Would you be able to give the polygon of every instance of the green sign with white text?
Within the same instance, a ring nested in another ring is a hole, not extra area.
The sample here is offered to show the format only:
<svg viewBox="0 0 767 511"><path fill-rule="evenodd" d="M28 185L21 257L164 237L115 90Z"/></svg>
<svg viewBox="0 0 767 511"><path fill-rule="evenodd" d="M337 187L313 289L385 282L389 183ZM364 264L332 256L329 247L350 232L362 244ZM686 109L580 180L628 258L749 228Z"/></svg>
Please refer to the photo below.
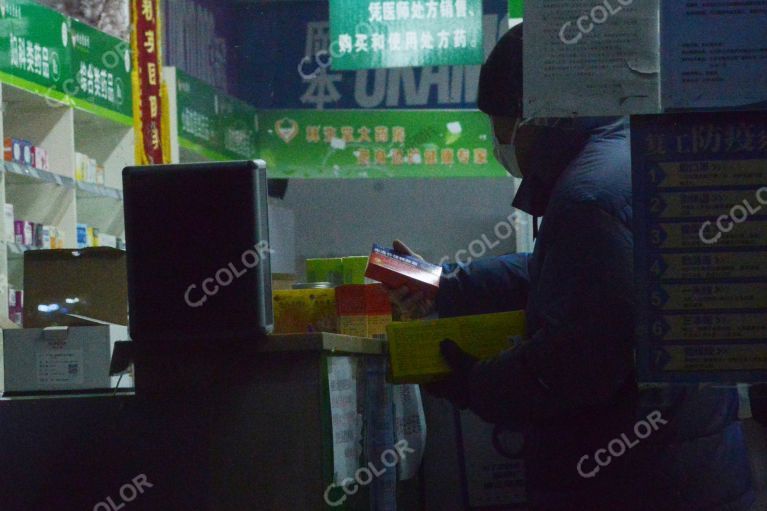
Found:
<svg viewBox="0 0 767 511"><path fill-rule="evenodd" d="M113 37L76 20L70 19L70 31L73 77L65 79L64 91L75 98L129 118L133 117L132 104L132 85L130 71L131 64L130 43Z"/></svg>
<svg viewBox="0 0 767 511"><path fill-rule="evenodd" d="M218 125L223 137L223 152L237 159L254 159L257 153L256 147L258 132L258 116L254 107L237 99L221 95L218 102L219 110Z"/></svg>
<svg viewBox="0 0 767 511"><path fill-rule="evenodd" d="M216 108L216 90L208 84L188 75L177 68L176 73L177 91L177 111L178 133L179 139L187 141L193 144L198 144L212 150L220 149L221 143L221 137L215 126Z"/></svg>
<svg viewBox="0 0 767 511"><path fill-rule="evenodd" d="M4 82L59 99L63 98L63 83L71 74L69 46L70 42L68 18L31 0L0 0L0 77Z"/></svg>
<svg viewBox="0 0 767 511"><path fill-rule="evenodd" d="M348 0L330 0L330 52L333 70L350 70L375 68L482 64L484 57L482 29L482 0L410 0L388 1Z"/></svg>
<svg viewBox="0 0 767 511"><path fill-rule="evenodd" d="M177 99L178 133L181 146L213 159L250 159L255 157L256 129L257 118L255 108L247 104L218 92L214 87L177 69Z"/></svg>
<svg viewBox="0 0 767 511"><path fill-rule="evenodd" d="M328 111L290 110L286 111L269 111L260 113L259 157L266 160L270 177L320 178L505 177L509 176L504 169L494 158L490 124L485 115L474 111L362 111L342 110Z"/></svg>

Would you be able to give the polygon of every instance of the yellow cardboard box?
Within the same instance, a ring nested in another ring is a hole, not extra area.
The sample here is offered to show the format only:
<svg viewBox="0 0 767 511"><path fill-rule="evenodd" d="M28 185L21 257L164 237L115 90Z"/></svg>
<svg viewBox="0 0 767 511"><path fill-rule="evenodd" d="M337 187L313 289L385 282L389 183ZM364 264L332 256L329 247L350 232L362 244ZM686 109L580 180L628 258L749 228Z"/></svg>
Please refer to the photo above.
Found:
<svg viewBox="0 0 767 511"><path fill-rule="evenodd" d="M337 324L335 293L334 289L300 289L296 290L273 290L274 328L274 334L318 332L337 332Z"/></svg>
<svg viewBox="0 0 767 511"><path fill-rule="evenodd" d="M392 383L426 383L431 382L449 374L451 370L440 354L439 344L445 339L452 339L466 352L480 359L490 358L511 347L510 337L525 336L526 324L524 310L501 313L432 320L390 323L387 328L388 347L390 361L391 379Z"/></svg>

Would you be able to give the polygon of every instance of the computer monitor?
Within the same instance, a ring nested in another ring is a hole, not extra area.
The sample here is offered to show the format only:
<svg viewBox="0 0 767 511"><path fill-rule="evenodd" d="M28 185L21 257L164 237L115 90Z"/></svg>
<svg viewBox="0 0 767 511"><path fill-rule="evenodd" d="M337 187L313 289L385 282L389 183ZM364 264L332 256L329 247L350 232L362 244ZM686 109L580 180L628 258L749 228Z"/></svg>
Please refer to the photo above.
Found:
<svg viewBox="0 0 767 511"><path fill-rule="evenodd" d="M178 341L206 344L227 341L257 341L271 331L273 325L266 166L263 161L224 162L128 167L123 172L129 302L129 331L134 342L147 345Z"/></svg>

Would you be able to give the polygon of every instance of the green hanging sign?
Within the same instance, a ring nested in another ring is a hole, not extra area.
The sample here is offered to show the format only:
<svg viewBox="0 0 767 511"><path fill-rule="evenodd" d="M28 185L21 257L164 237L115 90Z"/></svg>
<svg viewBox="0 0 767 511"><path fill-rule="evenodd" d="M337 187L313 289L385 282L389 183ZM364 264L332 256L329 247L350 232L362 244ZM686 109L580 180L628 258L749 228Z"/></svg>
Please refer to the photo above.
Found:
<svg viewBox="0 0 767 511"><path fill-rule="evenodd" d="M426 177L508 177L505 169L494 159L490 124L483 113L471 111L362 111L343 110L328 111L292 110L260 112L259 157L265 160L271 177L317 178L403 178Z"/></svg>
<svg viewBox="0 0 767 511"><path fill-rule="evenodd" d="M185 73L176 69L177 118L179 142L182 147L214 160L239 159L250 159L255 157L257 120L255 108L243 102L224 95L212 86Z"/></svg>
<svg viewBox="0 0 767 511"><path fill-rule="evenodd" d="M510 19L522 19L524 11L524 0L509 0L508 14Z"/></svg>
<svg viewBox="0 0 767 511"><path fill-rule="evenodd" d="M132 85L130 72L131 64L130 43L113 37L77 20L71 19L69 30L71 42L72 77L68 77L64 82L64 91L75 99L76 106L86 109L102 109L102 113L108 116L114 112L132 124Z"/></svg>
<svg viewBox="0 0 767 511"><path fill-rule="evenodd" d="M330 53L333 70L348 70L395 67L455 65L469 65L482 64L484 56L482 28L482 0L412 0L390 1L330 0Z"/></svg>
<svg viewBox="0 0 767 511"><path fill-rule="evenodd" d="M0 78L4 82L46 96L65 101L63 82L72 75L71 71L69 25L68 18L32 0L1 0L0 5Z"/></svg>

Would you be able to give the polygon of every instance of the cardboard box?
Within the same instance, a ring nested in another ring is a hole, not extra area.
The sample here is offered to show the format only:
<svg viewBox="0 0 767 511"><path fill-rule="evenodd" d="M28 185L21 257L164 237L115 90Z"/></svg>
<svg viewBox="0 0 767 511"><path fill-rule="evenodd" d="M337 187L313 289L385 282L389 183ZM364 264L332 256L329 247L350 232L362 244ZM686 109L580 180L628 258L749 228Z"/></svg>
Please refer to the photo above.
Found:
<svg viewBox="0 0 767 511"><path fill-rule="evenodd" d="M111 356L115 342L129 340L127 327L112 325L94 326L4 330L3 354L4 364L4 389L6 393L22 394L27 393L74 391L110 391L117 385L118 377L109 375ZM125 374L120 382L120 389L133 387L132 376Z"/></svg>
<svg viewBox="0 0 767 511"><path fill-rule="evenodd" d="M55 226L51 226L51 249L64 249L65 235L64 231Z"/></svg>
<svg viewBox="0 0 767 511"><path fill-rule="evenodd" d="M334 285L339 285L343 284L343 272L344 270L342 258L315 258L306 260L306 270L307 282L329 282Z"/></svg>
<svg viewBox="0 0 767 511"><path fill-rule="evenodd" d="M21 145L22 153L22 162L24 165L32 167L34 164L33 144L28 141L22 141Z"/></svg>
<svg viewBox="0 0 767 511"><path fill-rule="evenodd" d="M25 327L34 328L62 325L69 326L80 326L88 323L68 315L74 314L118 325L127 325L128 297L125 252L105 247L74 250L55 250L29 251L24 253L24 283L25 287L24 308Z"/></svg>
<svg viewBox="0 0 767 511"><path fill-rule="evenodd" d="M96 170L95 180L96 184L103 185L105 185L105 167L102 165L97 165Z"/></svg>
<svg viewBox="0 0 767 511"><path fill-rule="evenodd" d="M35 157L35 167L42 170L50 170L49 161L49 156L47 150L40 147L35 147L34 151Z"/></svg>
<svg viewBox="0 0 767 511"><path fill-rule="evenodd" d="M19 327L23 326L23 291L14 289L9 287L8 301L9 305L8 310L8 314L9 320Z"/></svg>
<svg viewBox="0 0 767 511"><path fill-rule="evenodd" d="M117 248L117 237L106 233L99 233L98 238L98 246L104 247L108 247Z"/></svg>
<svg viewBox="0 0 767 511"><path fill-rule="evenodd" d="M14 220L14 231L15 243L31 246L34 246L35 241L34 234L34 225L33 223L21 220Z"/></svg>
<svg viewBox="0 0 767 511"><path fill-rule="evenodd" d="M53 233L54 227L49 225L42 225L42 240L41 249L50 249L54 248L52 245L52 239L56 236Z"/></svg>
<svg viewBox="0 0 767 511"><path fill-rule="evenodd" d="M99 243L99 229L94 227L87 227L87 247L96 247L100 246Z"/></svg>
<svg viewBox="0 0 767 511"><path fill-rule="evenodd" d="M24 244L24 236L25 222L20 220L14 220L14 242L18 244Z"/></svg>
<svg viewBox="0 0 767 511"><path fill-rule="evenodd" d="M389 249L374 245L364 276L385 284L392 289L407 286L412 292L421 291L428 297L434 298L438 292L440 279L443 267L434 265L414 257L400 255Z"/></svg>
<svg viewBox="0 0 767 511"><path fill-rule="evenodd" d="M13 204L5 203L4 208L4 218L5 230L4 237L5 241L11 242L15 242L15 235L14 224L15 220L14 215L14 208Z"/></svg>
<svg viewBox="0 0 767 511"><path fill-rule="evenodd" d="M44 228L43 224L37 223L32 223L33 241L32 245L37 248L43 248L43 228Z"/></svg>
<svg viewBox="0 0 767 511"><path fill-rule="evenodd" d="M23 163L23 141L18 139L12 139L12 161L19 163Z"/></svg>
<svg viewBox="0 0 767 511"><path fill-rule="evenodd" d="M4 146L3 144L4 153L3 157L4 161L14 161L14 156L13 152L14 144L15 140L9 137L5 137L4 140Z"/></svg>
<svg viewBox="0 0 767 511"><path fill-rule="evenodd" d="M418 384L431 382L449 374L451 370L441 356L439 345L445 339L452 339L466 352L480 359L490 358L513 346L512 337L524 337L526 329L525 311L510 312L484 315L468 316L435 320L391 323L387 328L391 375L391 382L396 383L413 383Z"/></svg>
<svg viewBox="0 0 767 511"><path fill-rule="evenodd" d="M9 321L17 328L23 327L23 311L17 308L9 311Z"/></svg>
<svg viewBox="0 0 767 511"><path fill-rule="evenodd" d="M364 284L373 283L366 280L365 274L369 258L366 256L352 256L343 258L343 284Z"/></svg>
<svg viewBox="0 0 767 511"><path fill-rule="evenodd" d="M86 155L76 152L75 155L75 180L81 182L85 180L87 169L87 163L89 159Z"/></svg>
<svg viewBox="0 0 767 511"><path fill-rule="evenodd" d="M273 290L274 334L318 332L337 332L335 289L292 289L290 290Z"/></svg>
<svg viewBox="0 0 767 511"><path fill-rule="evenodd" d="M82 224L78 223L76 227L77 231L76 236L76 244L77 248L84 248L88 247L88 228L86 224Z"/></svg>
<svg viewBox="0 0 767 511"><path fill-rule="evenodd" d="M386 291L381 284L371 284L367 285L344 285L336 288L336 300L338 316L339 333L349 335L364 337L380 337L385 335L387 325L392 322L392 311L391 304Z"/></svg>
<svg viewBox="0 0 767 511"><path fill-rule="evenodd" d="M90 157L87 162L85 180L86 182L95 183L96 181L96 177L98 164L96 160Z"/></svg>

